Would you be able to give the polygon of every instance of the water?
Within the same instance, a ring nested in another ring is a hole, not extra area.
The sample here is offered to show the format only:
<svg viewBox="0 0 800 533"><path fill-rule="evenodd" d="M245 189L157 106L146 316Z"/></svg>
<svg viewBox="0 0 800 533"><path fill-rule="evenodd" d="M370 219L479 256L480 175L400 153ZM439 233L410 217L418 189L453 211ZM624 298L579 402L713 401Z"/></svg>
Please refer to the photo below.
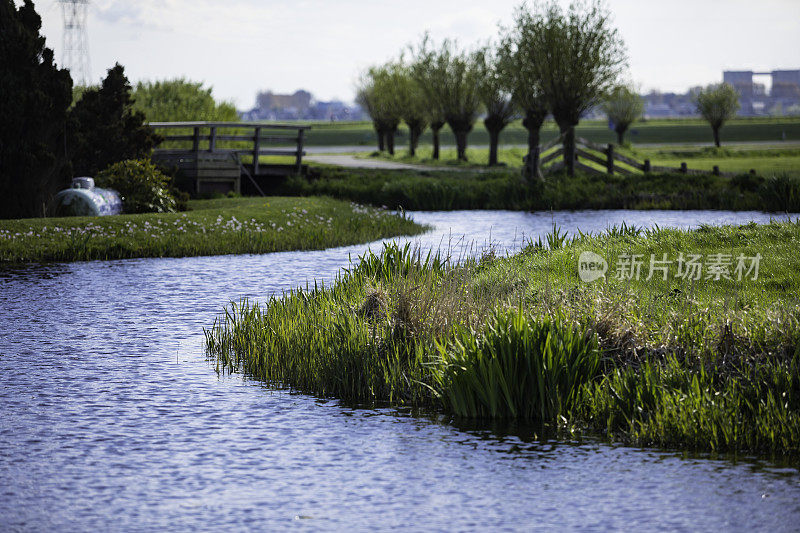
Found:
<svg viewBox="0 0 800 533"><path fill-rule="evenodd" d="M305 529L382 529L437 530L558 528L670 530L796 530L800 512L800 473L763 462L686 458L673 452L632 449L592 441L539 443L524 426L511 431L457 426L433 415L417 416L391 409L364 410L344 407L334 401L267 389L240 376L218 377L202 353L202 334L229 300L244 297L260 300L314 278L330 279L366 245L322 251L175 259L148 259L32 266L0 269L0 530ZM435 225L436 230L415 240L422 246L446 245L459 253L489 244L502 251L515 248L526 238L548 232L554 221L564 229L598 231L622 221L639 225L682 226L721 222L768 221L770 216L758 213L585 211L538 214L475 211L412 214L415 219Z"/></svg>

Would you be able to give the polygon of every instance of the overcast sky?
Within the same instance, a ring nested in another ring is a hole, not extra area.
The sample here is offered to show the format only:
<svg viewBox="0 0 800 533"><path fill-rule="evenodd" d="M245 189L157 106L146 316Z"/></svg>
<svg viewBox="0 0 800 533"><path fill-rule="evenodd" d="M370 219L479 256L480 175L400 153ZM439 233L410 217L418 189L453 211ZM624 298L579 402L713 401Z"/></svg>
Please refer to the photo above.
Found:
<svg viewBox="0 0 800 533"><path fill-rule="evenodd" d="M100 80L115 62L123 64L131 81L185 77L211 85L217 98L231 100L242 110L253 106L257 90L291 92L302 87L322 101L335 98L352 101L356 77L366 67L396 55L406 44L416 42L427 29L436 38L457 38L461 44L472 45L497 35L498 24L509 24L518 0L396 0L389 2L378 0L91 0L88 21L89 49L93 80ZM721 81L722 69L761 70L800 68L800 0L611 0L607 1L629 52L629 77L644 90L683 91L692 86ZM63 15L57 0L43 0L35 3L43 19L43 33L61 61Z"/></svg>

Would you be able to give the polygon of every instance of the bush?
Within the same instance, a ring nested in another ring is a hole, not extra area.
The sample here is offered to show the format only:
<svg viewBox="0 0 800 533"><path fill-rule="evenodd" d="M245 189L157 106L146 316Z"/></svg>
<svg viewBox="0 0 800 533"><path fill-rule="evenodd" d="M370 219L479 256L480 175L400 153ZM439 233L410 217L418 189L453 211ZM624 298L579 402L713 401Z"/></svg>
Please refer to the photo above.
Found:
<svg viewBox="0 0 800 533"><path fill-rule="evenodd" d="M95 179L97 186L117 190L122 197L124 212L129 213L160 212L176 212L178 208L178 203L171 191L170 178L164 174L150 161L146 159L122 161L111 165L97 175Z"/></svg>

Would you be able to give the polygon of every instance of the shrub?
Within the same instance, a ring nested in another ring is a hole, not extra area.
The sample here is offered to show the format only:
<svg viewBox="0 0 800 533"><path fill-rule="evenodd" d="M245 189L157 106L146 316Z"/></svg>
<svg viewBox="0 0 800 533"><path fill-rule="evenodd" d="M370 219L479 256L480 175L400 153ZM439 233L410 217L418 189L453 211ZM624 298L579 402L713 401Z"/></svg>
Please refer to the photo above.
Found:
<svg viewBox="0 0 800 533"><path fill-rule="evenodd" d="M146 159L122 161L109 166L96 176L96 186L117 190L121 196L125 213L162 212L174 212L178 210L177 202L170 189L170 178L164 174L150 161Z"/></svg>

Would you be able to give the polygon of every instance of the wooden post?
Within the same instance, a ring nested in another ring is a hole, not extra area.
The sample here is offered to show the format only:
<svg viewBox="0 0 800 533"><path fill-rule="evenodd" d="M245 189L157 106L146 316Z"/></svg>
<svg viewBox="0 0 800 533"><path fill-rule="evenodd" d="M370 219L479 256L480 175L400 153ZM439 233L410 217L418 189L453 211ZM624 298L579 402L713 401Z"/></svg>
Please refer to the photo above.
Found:
<svg viewBox="0 0 800 533"><path fill-rule="evenodd" d="M645 159L644 162L644 167L643 171L646 173L652 172L651 171L651 163L649 159Z"/></svg>
<svg viewBox="0 0 800 533"><path fill-rule="evenodd" d="M215 125L210 127L209 146L208 151L211 152L215 151L216 135L216 129Z"/></svg>
<svg viewBox="0 0 800 533"><path fill-rule="evenodd" d="M193 130L193 144L192 151L194 152L198 152L199 150L199 136L200 128L198 127L194 127Z"/></svg>
<svg viewBox="0 0 800 533"><path fill-rule="evenodd" d="M614 148L613 144L608 144L606 150L607 160L606 165L608 174L614 174Z"/></svg>
<svg viewBox="0 0 800 533"><path fill-rule="evenodd" d="M260 136L261 128L256 126L254 134L253 157L253 163L254 175L257 175L259 170L260 144Z"/></svg>
<svg viewBox="0 0 800 533"><path fill-rule="evenodd" d="M298 133L297 143L296 162L296 170L298 174L302 172L302 158L304 142L304 130L299 128Z"/></svg>
<svg viewBox="0 0 800 533"><path fill-rule="evenodd" d="M715 165L714 165L712 171L714 175L718 176L720 175L720 171L719 166Z"/></svg>
<svg viewBox="0 0 800 533"><path fill-rule="evenodd" d="M682 173L687 173L688 169L687 164L686 162L681 162L680 171Z"/></svg>

